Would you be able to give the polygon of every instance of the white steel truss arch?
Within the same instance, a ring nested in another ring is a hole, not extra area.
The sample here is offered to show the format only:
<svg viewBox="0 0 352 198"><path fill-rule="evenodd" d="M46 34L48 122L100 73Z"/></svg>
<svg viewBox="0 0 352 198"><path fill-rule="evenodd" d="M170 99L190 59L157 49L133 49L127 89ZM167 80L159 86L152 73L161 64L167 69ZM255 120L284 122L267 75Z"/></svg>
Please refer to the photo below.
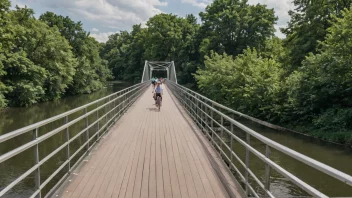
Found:
<svg viewBox="0 0 352 198"><path fill-rule="evenodd" d="M152 78L153 71L166 71L167 73L167 79L176 83L177 83L177 78L176 74L174 61L169 62L159 61L145 61L144 69L143 71L141 83L149 80Z"/></svg>

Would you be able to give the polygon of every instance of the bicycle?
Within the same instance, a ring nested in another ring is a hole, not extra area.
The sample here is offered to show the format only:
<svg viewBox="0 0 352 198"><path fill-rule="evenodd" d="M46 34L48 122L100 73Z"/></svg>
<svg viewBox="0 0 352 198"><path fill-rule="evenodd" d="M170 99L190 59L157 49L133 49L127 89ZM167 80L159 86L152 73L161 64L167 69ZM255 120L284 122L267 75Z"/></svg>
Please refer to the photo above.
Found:
<svg viewBox="0 0 352 198"><path fill-rule="evenodd" d="M157 96L156 102L156 106L157 106L159 111L160 111L161 103L161 97L159 96Z"/></svg>

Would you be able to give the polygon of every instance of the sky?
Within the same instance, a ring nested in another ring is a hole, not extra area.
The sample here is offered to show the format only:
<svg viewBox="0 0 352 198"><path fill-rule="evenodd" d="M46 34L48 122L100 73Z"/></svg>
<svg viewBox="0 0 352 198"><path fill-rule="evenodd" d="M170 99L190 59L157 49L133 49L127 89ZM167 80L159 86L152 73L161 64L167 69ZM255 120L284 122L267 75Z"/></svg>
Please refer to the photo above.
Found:
<svg viewBox="0 0 352 198"><path fill-rule="evenodd" d="M160 13L172 13L180 16L184 16L187 14L193 14L199 18L199 13L203 11L207 5L211 4L212 0L11 0L12 6L17 5L21 7L26 6L33 9L37 18L46 11L50 11L63 16L68 16L75 21L81 21L85 30L90 31L92 37L96 38L99 42L103 42L107 41L109 35L125 30L130 31L133 24L145 24L148 19L153 16ZM282 38L285 36L279 31L279 27L285 27L290 18L287 11L294 9L293 8L292 0L248 0L248 4L266 4L270 8L274 8L276 16L279 18L275 26L276 30L276 35Z"/></svg>

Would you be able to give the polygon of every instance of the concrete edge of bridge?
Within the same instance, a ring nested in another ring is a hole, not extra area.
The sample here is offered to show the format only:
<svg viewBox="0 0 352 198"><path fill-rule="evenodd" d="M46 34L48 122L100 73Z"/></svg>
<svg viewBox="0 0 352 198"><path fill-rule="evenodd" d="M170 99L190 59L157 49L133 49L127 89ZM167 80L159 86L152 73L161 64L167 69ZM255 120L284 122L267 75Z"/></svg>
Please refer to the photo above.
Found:
<svg viewBox="0 0 352 198"><path fill-rule="evenodd" d="M206 153L207 157L216 173L218 177L220 182L223 184L224 190L228 193L231 198L243 197L247 197L245 193L240 184L231 172L219 154L198 126L194 122L191 118L186 111L183 106L170 90L169 92L170 96L174 102L177 108L180 112L195 134L197 138L200 142Z"/></svg>

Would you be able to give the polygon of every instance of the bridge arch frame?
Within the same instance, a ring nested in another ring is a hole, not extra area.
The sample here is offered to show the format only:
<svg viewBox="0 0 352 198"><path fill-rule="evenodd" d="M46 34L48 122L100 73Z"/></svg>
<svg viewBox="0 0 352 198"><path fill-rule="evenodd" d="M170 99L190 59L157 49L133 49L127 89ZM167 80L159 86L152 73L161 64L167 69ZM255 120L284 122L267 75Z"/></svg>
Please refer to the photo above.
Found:
<svg viewBox="0 0 352 198"><path fill-rule="evenodd" d="M152 77L153 71L166 71L167 73L167 79L176 83L177 83L177 76L176 74L174 61L169 62L165 61L147 61L146 59L145 63L142 76L141 83L142 83L151 79Z"/></svg>

